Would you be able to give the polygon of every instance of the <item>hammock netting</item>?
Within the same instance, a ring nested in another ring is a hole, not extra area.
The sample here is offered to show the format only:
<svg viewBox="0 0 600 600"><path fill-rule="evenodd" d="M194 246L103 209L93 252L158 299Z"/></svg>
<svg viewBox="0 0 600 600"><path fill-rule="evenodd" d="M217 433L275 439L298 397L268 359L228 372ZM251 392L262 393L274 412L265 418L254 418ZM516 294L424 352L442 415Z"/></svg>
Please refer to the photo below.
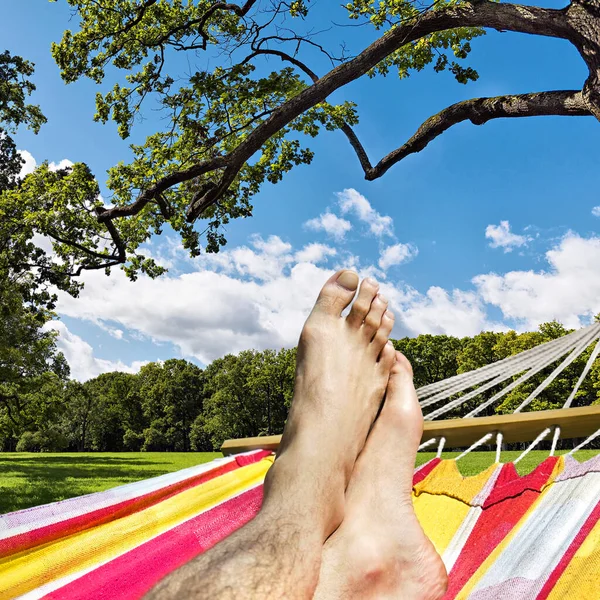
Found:
<svg viewBox="0 0 600 600"><path fill-rule="evenodd" d="M162 476L92 494L0 516L0 600L16 598L69 600L86 599L132 600L140 598L167 574L204 552L252 519L261 507L263 480L275 457L271 451L254 450ZM462 477L454 460L433 459L416 469L413 482L413 502L418 519L444 561L449 575L449 588L445 597L477 600L516 599L533 600L575 598L585 600L600 599L600 455L581 463L569 455L550 456L529 474L520 477L513 463L496 462L478 476ZM599 324L486 367L418 390L423 407L447 400L445 406L425 416L430 419L513 377L514 381L480 404L488 406L507 393L515 381L520 382L567 355L545 381L545 386L600 336ZM597 343L574 391L564 404L567 408L600 350ZM541 392L542 386L529 396L529 402Z"/></svg>

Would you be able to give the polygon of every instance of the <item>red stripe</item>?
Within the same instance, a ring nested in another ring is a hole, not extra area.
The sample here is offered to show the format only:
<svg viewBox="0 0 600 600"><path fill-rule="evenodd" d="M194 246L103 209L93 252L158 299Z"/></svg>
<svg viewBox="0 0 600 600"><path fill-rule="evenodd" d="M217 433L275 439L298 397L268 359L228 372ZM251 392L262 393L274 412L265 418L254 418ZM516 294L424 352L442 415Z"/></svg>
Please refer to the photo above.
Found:
<svg viewBox="0 0 600 600"><path fill-rule="evenodd" d="M91 598L98 600L131 600L141 598L164 577L221 541L252 519L260 508L262 500L262 485L225 502L122 555L104 565L45 596L46 600L87 600Z"/></svg>
<svg viewBox="0 0 600 600"><path fill-rule="evenodd" d="M564 555L553 571L535 600L546 600L552 590L574 556L600 518L600 501L595 507L580 530L575 537Z"/></svg>
<svg viewBox="0 0 600 600"><path fill-rule="evenodd" d="M260 460L271 453L267 451L262 451L255 454L237 457L231 462L180 482L175 483L155 491L97 510L13 536L0 541L0 558L15 553L26 550L87 529L127 516L156 504L186 490L199 485L233 470Z"/></svg>
<svg viewBox="0 0 600 600"><path fill-rule="evenodd" d="M495 484L493 489L485 501L484 508L511 497L517 497L526 490L530 490L536 492L540 492L552 473L558 460L558 457L548 457L531 472L523 477L519 476L513 463L508 463L504 465Z"/></svg>
<svg viewBox="0 0 600 600"><path fill-rule="evenodd" d="M413 486L419 483L426 478L441 461L441 459L436 457L429 462L422 466L419 470L414 473L413 478Z"/></svg>

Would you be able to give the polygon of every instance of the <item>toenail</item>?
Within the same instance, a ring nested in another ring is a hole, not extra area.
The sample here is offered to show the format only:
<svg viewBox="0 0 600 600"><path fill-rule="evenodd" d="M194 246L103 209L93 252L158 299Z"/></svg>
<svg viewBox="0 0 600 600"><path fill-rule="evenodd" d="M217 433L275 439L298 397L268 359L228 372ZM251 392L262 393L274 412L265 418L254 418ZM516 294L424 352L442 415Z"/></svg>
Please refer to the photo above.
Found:
<svg viewBox="0 0 600 600"><path fill-rule="evenodd" d="M378 282L374 279L370 277L367 277L365 280L366 282L375 287L379 287L379 286Z"/></svg>
<svg viewBox="0 0 600 600"><path fill-rule="evenodd" d="M388 299L384 296L382 294L378 294L378 296L379 300L386 304L388 303Z"/></svg>
<svg viewBox="0 0 600 600"><path fill-rule="evenodd" d="M386 310L385 314L384 312L384 316L390 319L395 319L395 316L393 312L389 310Z"/></svg>
<svg viewBox="0 0 600 600"><path fill-rule="evenodd" d="M358 286L358 276L355 272L347 270L347 271L342 272L336 281L340 286L350 291L355 291Z"/></svg>

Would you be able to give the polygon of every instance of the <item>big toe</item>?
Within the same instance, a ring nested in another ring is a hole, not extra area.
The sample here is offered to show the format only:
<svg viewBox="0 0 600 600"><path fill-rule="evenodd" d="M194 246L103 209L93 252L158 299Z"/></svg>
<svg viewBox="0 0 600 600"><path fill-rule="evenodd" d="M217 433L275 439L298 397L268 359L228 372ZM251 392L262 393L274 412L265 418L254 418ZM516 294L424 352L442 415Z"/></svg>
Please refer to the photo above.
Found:
<svg viewBox="0 0 600 600"><path fill-rule="evenodd" d="M422 434L423 422L422 414L414 384L412 366L406 357L400 352L396 352L396 359L391 368L386 394L386 400L382 416L396 428L402 430L404 434L410 434L411 438L420 438Z"/></svg>
<svg viewBox="0 0 600 600"><path fill-rule="evenodd" d="M351 302L358 288L359 278L355 272L350 270L341 270L334 274L325 284L321 290L314 308L313 312L323 313L340 318L342 312Z"/></svg>

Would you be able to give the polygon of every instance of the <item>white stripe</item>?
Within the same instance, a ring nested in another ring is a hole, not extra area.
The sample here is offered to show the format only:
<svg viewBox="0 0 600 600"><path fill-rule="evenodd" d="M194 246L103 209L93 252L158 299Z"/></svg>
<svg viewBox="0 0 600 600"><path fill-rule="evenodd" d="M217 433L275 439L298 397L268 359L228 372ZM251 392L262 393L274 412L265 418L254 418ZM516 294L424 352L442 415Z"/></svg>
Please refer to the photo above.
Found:
<svg viewBox="0 0 600 600"><path fill-rule="evenodd" d="M443 555L442 559L446 567L447 572L450 573L457 559L469 538L477 522L483 511L482 507L485 501L492 491L503 467L499 464L481 490L475 497L472 502L474 506L471 507L467 515L454 535Z"/></svg>

